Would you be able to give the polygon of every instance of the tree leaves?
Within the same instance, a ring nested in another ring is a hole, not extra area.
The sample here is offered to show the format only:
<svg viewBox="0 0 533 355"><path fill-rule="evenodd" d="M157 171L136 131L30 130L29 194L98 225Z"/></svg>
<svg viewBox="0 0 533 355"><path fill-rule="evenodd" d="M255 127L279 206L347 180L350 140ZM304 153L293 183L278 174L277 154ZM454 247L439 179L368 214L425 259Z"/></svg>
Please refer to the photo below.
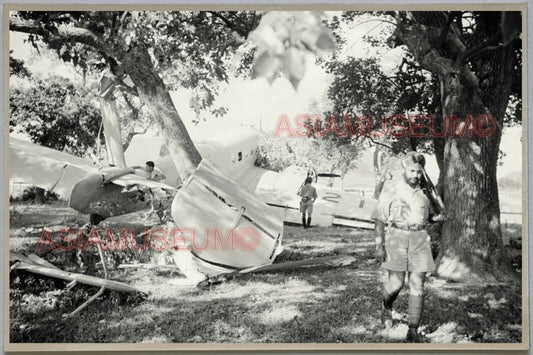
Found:
<svg viewBox="0 0 533 355"><path fill-rule="evenodd" d="M258 144L258 157L255 165L271 170L280 172L291 165L301 165L309 167L313 167L320 172L327 172L345 174L348 170L356 165L360 150L352 146L341 146L328 139L320 138L284 137L274 137L269 134L265 134L260 137Z"/></svg>
<svg viewBox="0 0 533 355"><path fill-rule="evenodd" d="M335 49L336 45L335 40L332 34L328 33L324 32L321 32L317 40L316 41L316 46L320 49L326 51L332 51Z"/></svg>
<svg viewBox="0 0 533 355"><path fill-rule="evenodd" d="M30 85L23 87L10 87L10 125L14 130L28 134L35 143L56 149L63 150L82 157L88 148L94 146L101 118L99 111L91 101L92 97L81 87L72 85L65 79L53 77L46 80L32 80Z"/></svg>
<svg viewBox="0 0 533 355"><path fill-rule="evenodd" d="M32 31L29 40L36 48L39 40L55 50L64 61L71 62L86 71L88 62L97 64L91 66L98 70L103 70L110 57L120 63L122 54L127 56L133 46L150 48L153 64L153 72L163 78L168 89L208 87L214 94L219 83L228 81L231 65L231 58L243 42L243 38L254 28L260 16L254 12L248 11L229 12L225 11L217 11L215 16L209 12L201 11L91 11L40 12L23 11L16 13L20 18L31 21L41 32ZM67 28L80 32L89 30L98 38L97 45L90 45L79 43L80 37L57 37L58 29ZM241 63L247 66L251 63L247 60ZM203 104L202 109L208 108ZM228 21L222 23L220 19ZM103 67L100 60L104 60Z"/></svg>
<svg viewBox="0 0 533 355"><path fill-rule="evenodd" d="M296 89L299 82L303 77L305 73L305 54L294 47L290 47L285 54L284 58L283 67L283 73L291 82Z"/></svg>
<svg viewBox="0 0 533 355"><path fill-rule="evenodd" d="M272 83L278 74L281 63L281 58L269 54L268 51L263 51L258 54L256 58L253 66L251 78L254 79L264 77L271 83Z"/></svg>
<svg viewBox="0 0 533 355"><path fill-rule="evenodd" d="M13 52L11 49L10 53L9 62L9 70L10 76L14 75L16 76L25 77L29 77L30 73L24 64L24 61L12 57L11 54Z"/></svg>
<svg viewBox="0 0 533 355"><path fill-rule="evenodd" d="M258 47L255 57L252 73L252 79L263 77L271 84L281 72L291 83L296 90L305 73L306 63L306 55L309 53L318 55L332 51L336 48L335 38L329 29L321 25L320 20L322 13L306 11L296 12L277 12L273 11L264 15L258 27L251 33L250 37Z"/></svg>

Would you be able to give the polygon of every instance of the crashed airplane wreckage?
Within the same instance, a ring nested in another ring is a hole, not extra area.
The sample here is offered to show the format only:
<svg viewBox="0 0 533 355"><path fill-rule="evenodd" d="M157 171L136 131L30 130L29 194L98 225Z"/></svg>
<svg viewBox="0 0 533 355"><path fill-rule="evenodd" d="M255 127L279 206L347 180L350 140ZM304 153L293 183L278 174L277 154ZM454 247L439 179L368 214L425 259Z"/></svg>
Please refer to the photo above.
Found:
<svg viewBox="0 0 533 355"><path fill-rule="evenodd" d="M10 137L10 177L58 193L69 200L69 206L82 213L90 216L90 223L82 228L89 229L107 218L150 208L154 201L171 202L171 216L178 227L189 230L204 230L208 226L214 231L236 233L241 248L208 248L211 235L196 233L195 244L183 234L180 246L173 250L173 258L180 271L195 285L215 279L219 276L318 265L346 265L356 260L349 256L335 256L295 261L273 265L275 258L282 251L283 225L284 218L279 210L267 204L252 193L210 161L203 159L192 176L178 189L172 186L148 179L134 168L128 168L121 143L120 125L112 92L113 84L101 87L101 104L104 130L109 166L104 168L100 162L72 156L66 153L39 146ZM104 271L104 279L65 271L35 255L26 256L19 253L10 252L11 270L23 270L68 281L67 290L79 283L100 287L100 291L70 314L76 314L94 300L106 289L128 292L141 290L116 281L109 280L102 247L96 243Z"/></svg>
<svg viewBox="0 0 533 355"><path fill-rule="evenodd" d="M238 182L239 186L256 196L262 201L280 211L284 222L295 224L301 224L301 215L299 211L300 198L296 193L304 180L314 169L307 167L292 165L280 172L274 171L259 167L254 164L258 157L260 133L250 127L242 126L228 129L208 139L193 139L195 145L203 158L215 163L219 169ZM321 174L315 174L315 187L318 195L313 208L313 224L321 227L336 226L341 226L364 229L374 229L374 223L371 214L377 202L375 199L365 196L365 189L361 188L354 191L349 191L329 186L330 179ZM174 164L163 138L148 133L135 135L132 139L125 153L126 160L136 164L143 164L148 160L154 160L157 165L167 177L166 182L175 181L178 175L177 168Z"/></svg>
<svg viewBox="0 0 533 355"><path fill-rule="evenodd" d="M181 244L177 245L171 250L175 264L192 284L200 286L208 285L241 274L256 272L278 271L299 267L323 265L336 266L348 265L355 261L355 257L344 255L337 255L273 264L276 257L282 252L283 222L279 210L269 206L241 187L232 179L207 160L202 160L195 173L177 192L172 203L171 214L177 226L188 226L179 230L192 232L194 240L183 234L179 240ZM10 251L11 270L22 270L71 282L66 286L68 291L77 284L85 284L101 288L98 292L69 315L74 316L96 299L106 289L124 292L145 292L139 289L123 283L107 279L108 272L101 244L96 243L104 271L104 279L87 275L63 271L54 265L34 254L27 256ZM207 229L207 225L213 230L233 236L227 243L239 244L239 247L217 247L214 234L193 232Z"/></svg>

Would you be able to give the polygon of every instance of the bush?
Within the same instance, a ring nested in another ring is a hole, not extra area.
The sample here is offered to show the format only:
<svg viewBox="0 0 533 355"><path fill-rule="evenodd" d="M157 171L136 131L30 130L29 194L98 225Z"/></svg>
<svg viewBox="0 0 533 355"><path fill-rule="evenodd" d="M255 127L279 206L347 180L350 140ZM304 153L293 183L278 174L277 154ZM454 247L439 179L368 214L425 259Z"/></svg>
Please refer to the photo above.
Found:
<svg viewBox="0 0 533 355"><path fill-rule="evenodd" d="M38 192L40 188L36 186L31 186L24 189L20 198L21 201L34 201L39 198L38 197L39 192ZM56 201L59 199L59 195L51 191L44 191L44 196L43 194L44 199L42 202L44 203L48 201Z"/></svg>

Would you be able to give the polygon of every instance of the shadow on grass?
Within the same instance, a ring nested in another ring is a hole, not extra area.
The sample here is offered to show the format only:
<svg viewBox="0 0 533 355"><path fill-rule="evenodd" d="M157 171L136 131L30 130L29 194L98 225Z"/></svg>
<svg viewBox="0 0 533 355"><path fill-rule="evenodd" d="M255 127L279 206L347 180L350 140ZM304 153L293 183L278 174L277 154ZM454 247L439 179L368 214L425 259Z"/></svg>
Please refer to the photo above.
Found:
<svg viewBox="0 0 533 355"><path fill-rule="evenodd" d="M402 342L407 328L407 289L403 290L395 304L393 316L396 322L392 330L383 330L380 323L381 270L373 258L373 232L339 228L312 228L307 230L285 226L284 252L276 259L277 263L335 254L347 254L356 257L356 262L348 266L336 268L325 266L303 268L267 273L245 274L205 289L183 286L184 278L175 272L146 269L111 269L112 277L150 291L149 299L143 300L132 294L107 292L75 318L63 318L61 314L68 313L96 292L96 288L79 285L68 291L64 290L65 282L36 276L15 282L16 273L10 274L10 342L109 343L132 342L164 343L221 342L300 343L369 343ZM519 342L521 334L521 285L481 286L454 284L430 277L427 284L427 293L421 329L428 335L428 341L444 343L455 342ZM139 261L141 256L133 253L120 256L127 261ZM120 225L137 222L134 217L131 221L120 221ZM118 222L111 221L110 226L116 226ZM86 256L96 257L93 251Z"/></svg>

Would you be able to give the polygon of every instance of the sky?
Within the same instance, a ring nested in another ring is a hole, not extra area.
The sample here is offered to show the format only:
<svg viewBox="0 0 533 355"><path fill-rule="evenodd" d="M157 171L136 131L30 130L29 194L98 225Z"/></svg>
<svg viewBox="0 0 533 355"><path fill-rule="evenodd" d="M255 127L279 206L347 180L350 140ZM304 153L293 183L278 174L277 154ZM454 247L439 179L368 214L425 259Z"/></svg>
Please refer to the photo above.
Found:
<svg viewBox="0 0 533 355"><path fill-rule="evenodd" d="M220 93L214 105L227 107L228 113L222 118L211 118L196 125L191 122L197 117L188 104L192 93L184 89L170 93L176 107L193 139L205 139L240 125L250 125L267 132L273 131L281 115L286 115L292 123L297 114L320 114L320 112L312 112L311 101L320 101L325 98L331 78L320 66L316 65L312 55L307 55L305 74L296 90L287 79L280 77L270 84L264 79L246 80L233 77ZM348 41L340 57L352 56L361 58L376 57L385 73L390 75L401 62L403 48L401 47L379 51L362 40L363 35L377 35L382 31L390 31L390 27L387 23L363 20L345 29ZM40 55L28 43L24 43L25 35L16 33L10 33L10 47L15 58L23 59L34 75L45 77L52 75L60 75L70 79L80 81L82 76L77 74L71 65L62 64ZM503 165L498 168L498 177L503 176L513 171L520 171L522 167L521 127L505 128L500 148L505 154ZM438 174L435 159L430 157L428 161L428 172L434 180ZM368 152L362 156L361 167L371 166L372 153Z"/></svg>

